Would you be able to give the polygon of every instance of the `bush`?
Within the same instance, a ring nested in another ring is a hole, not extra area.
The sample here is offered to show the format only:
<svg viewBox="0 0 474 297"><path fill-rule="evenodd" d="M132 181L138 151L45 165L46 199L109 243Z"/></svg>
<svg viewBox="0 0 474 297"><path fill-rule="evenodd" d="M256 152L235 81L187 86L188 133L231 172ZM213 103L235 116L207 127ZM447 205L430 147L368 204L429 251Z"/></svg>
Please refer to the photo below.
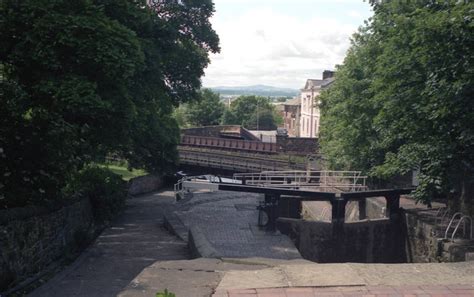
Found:
<svg viewBox="0 0 474 297"><path fill-rule="evenodd" d="M126 182L122 180L121 176L112 172L106 168L94 167L88 167L79 173L70 185L69 190L76 192L83 196L89 197L93 210L93 214L96 221L101 224L106 223L109 221L122 210L125 204L126 196Z"/></svg>

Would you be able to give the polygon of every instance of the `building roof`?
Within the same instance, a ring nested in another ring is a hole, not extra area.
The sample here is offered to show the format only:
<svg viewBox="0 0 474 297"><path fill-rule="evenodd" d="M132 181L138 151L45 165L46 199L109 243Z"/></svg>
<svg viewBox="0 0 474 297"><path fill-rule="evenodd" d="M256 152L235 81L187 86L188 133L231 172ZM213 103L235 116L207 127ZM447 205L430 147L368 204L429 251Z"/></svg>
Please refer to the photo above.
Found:
<svg viewBox="0 0 474 297"><path fill-rule="evenodd" d="M316 88L321 86L323 82L323 80L319 79L307 79L306 83L303 89L304 90L309 90L313 88Z"/></svg>
<svg viewBox="0 0 474 297"><path fill-rule="evenodd" d="M329 77L331 78L324 79L322 84L321 87L321 88L325 88L330 86L335 80L335 77Z"/></svg>
<svg viewBox="0 0 474 297"><path fill-rule="evenodd" d="M291 99L286 101L285 103L284 101L284 105L299 105L301 104L301 100L300 97L298 97Z"/></svg>
<svg viewBox="0 0 474 297"><path fill-rule="evenodd" d="M330 77L323 80L321 79L307 79L306 83L303 89L301 90L308 90L315 89L324 88L330 85L335 79L334 77Z"/></svg>

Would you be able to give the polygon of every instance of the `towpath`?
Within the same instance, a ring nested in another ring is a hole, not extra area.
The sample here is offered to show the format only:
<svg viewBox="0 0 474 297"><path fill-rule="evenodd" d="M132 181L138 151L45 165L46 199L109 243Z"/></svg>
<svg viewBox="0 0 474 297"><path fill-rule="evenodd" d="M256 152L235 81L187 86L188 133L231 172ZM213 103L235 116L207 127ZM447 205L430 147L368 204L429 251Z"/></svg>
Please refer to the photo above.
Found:
<svg viewBox="0 0 474 297"><path fill-rule="evenodd" d="M88 297L101 297L116 296L144 269L157 261L188 259L188 254L186 243L168 232L162 227L163 215L169 205L174 199L174 193L166 190L159 193L137 197L127 200L127 209L118 217L116 221L99 236L93 245L84 252L75 262L39 288L31 293L30 297L63 297L67 296Z"/></svg>

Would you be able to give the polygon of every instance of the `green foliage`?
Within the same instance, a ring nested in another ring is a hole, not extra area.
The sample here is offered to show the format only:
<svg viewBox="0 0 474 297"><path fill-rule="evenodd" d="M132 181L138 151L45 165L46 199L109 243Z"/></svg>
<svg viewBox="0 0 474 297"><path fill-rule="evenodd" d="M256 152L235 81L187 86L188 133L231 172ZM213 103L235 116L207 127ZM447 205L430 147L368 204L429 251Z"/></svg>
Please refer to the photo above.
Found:
<svg viewBox="0 0 474 297"><path fill-rule="evenodd" d="M202 89L195 100L181 106L174 111L174 117L181 127L202 126L219 125L225 109L224 103L220 100L220 96L209 89Z"/></svg>
<svg viewBox="0 0 474 297"><path fill-rule="evenodd" d="M67 191L71 193L78 193L82 196L89 197L92 207L95 220L100 223L105 223L110 220L123 209L127 195L126 192L126 182L122 180L121 176L116 174L105 168L95 167L89 167L84 169L76 175L68 185Z"/></svg>
<svg viewBox="0 0 474 297"><path fill-rule="evenodd" d="M321 147L333 168L344 168L361 169L378 178L387 178L420 168L420 184L415 196L426 203L435 195L446 195L465 204L472 196L474 188L474 137L473 64L474 26L472 22L474 3L465 3L420 1L407 3L394 1L374 2L374 18L354 36L353 43L343 64L337 71L337 79L332 88L321 96L322 104Z"/></svg>
<svg viewBox="0 0 474 297"><path fill-rule="evenodd" d="M124 181L128 181L133 178L136 177L146 175L147 173L146 171L139 169L130 169L126 166L124 166L113 164L106 164L104 165L97 165L100 167L109 169L112 172L116 174L121 176Z"/></svg>
<svg viewBox="0 0 474 297"><path fill-rule="evenodd" d="M212 1L152 1L152 7L145 6L145 1L113 0L82 0L78 1L52 0L3 0L0 6L0 94L1 98L0 119L0 207L11 207L59 199L61 190L77 171L87 164L103 161L106 155L111 153L128 160L131 167L145 169L150 172L162 171L175 165L179 132L177 123L170 115L174 106L196 97L201 84L200 78L209 61L208 52L218 52L218 38L208 21L214 10Z"/></svg>
<svg viewBox="0 0 474 297"><path fill-rule="evenodd" d="M228 125L241 125L249 129L270 130L276 129L277 125L282 119L277 114L274 107L269 99L265 97L251 96L240 96L231 103L230 109L226 110L223 116L223 124Z"/></svg>
<svg viewBox="0 0 474 297"><path fill-rule="evenodd" d="M278 97L274 100L277 102L286 102L288 100L292 99L292 97Z"/></svg>
<svg viewBox="0 0 474 297"><path fill-rule="evenodd" d="M176 295L172 293L168 292L168 291L166 288L164 292L160 292L156 293L156 297L176 297Z"/></svg>

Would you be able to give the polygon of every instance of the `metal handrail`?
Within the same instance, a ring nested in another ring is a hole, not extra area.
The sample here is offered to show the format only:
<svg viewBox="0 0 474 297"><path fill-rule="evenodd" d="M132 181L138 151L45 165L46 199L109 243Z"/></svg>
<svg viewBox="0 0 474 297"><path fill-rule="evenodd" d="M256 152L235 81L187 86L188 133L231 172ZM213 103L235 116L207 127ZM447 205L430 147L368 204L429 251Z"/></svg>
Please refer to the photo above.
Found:
<svg viewBox="0 0 474 297"><path fill-rule="evenodd" d="M470 223L470 231L469 240L471 240L473 236L473 221L471 217L469 216L465 215L461 217L451 237L451 240L454 241L454 237L460 225L463 220L468 219L469 219ZM466 224L464 221L464 226L463 230L464 234L463 234L465 237L466 228Z"/></svg>
<svg viewBox="0 0 474 297"><path fill-rule="evenodd" d="M360 171L315 171L293 170L288 171L264 171L257 173L237 173L232 176L235 179L245 180L246 184L251 185L268 186L284 188L300 188L305 187L332 188L336 190L339 188L350 191L367 190L366 182L367 176L363 176Z"/></svg>
<svg viewBox="0 0 474 297"><path fill-rule="evenodd" d="M450 221L450 222L447 227L445 233L444 239L448 239L448 233L454 220L457 216L461 216L462 218L463 214L460 212L456 212L458 213L455 213Z"/></svg>
<svg viewBox="0 0 474 297"><path fill-rule="evenodd" d="M449 213L449 209L446 207L440 207L437 212L435 216L435 224L441 224L446 217ZM443 214L440 216L441 212ZM439 219L439 223L438 221Z"/></svg>

